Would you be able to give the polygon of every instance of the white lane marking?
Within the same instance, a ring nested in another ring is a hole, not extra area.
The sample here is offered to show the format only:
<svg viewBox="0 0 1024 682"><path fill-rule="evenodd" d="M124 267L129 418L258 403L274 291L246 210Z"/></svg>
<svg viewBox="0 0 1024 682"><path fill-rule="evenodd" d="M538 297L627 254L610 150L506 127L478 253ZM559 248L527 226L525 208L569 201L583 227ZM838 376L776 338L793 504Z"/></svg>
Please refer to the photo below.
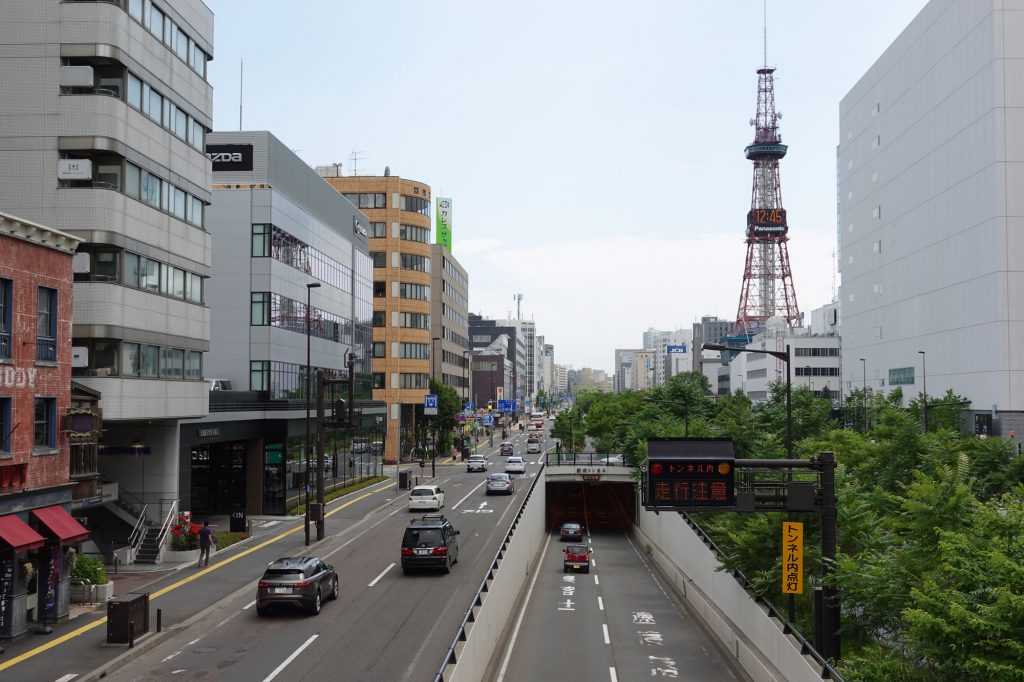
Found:
<svg viewBox="0 0 1024 682"><path fill-rule="evenodd" d="M236 614L232 614L232 615L222 621L216 625L214 629L218 629L222 627L230 621Z"/></svg>
<svg viewBox="0 0 1024 682"><path fill-rule="evenodd" d="M161 662L166 662L172 659L183 652L180 650L168 656L161 660Z"/></svg>
<svg viewBox="0 0 1024 682"><path fill-rule="evenodd" d="M305 642L263 680L263 682L269 682L272 680L282 671L314 641L318 638L319 634L314 634L308 638Z"/></svg>
<svg viewBox="0 0 1024 682"><path fill-rule="evenodd" d="M196 643L200 641L201 638L196 638L191 641L187 643L186 647L191 646Z"/></svg>
<svg viewBox="0 0 1024 682"><path fill-rule="evenodd" d="M543 560L550 543L550 535L549 535L536 566L527 594L520 609L515 626L510 639L508 645L496 682L503 682L507 669L524 616L536 583L537 579L541 572L538 567L543 566Z"/></svg>
<svg viewBox="0 0 1024 682"><path fill-rule="evenodd" d="M272 521L266 522L260 525L260 527L264 528L268 528L278 524L281 522L278 520L274 520Z"/></svg>
<svg viewBox="0 0 1024 682"><path fill-rule="evenodd" d="M485 479L471 489L464 497L459 500L456 504L452 505L451 509L456 509L460 505L471 495L480 487L486 483L486 479Z"/></svg>
<svg viewBox="0 0 1024 682"><path fill-rule="evenodd" d="M186 669L177 669L170 672L172 673L170 674L175 675L184 672L186 672Z"/></svg>
<svg viewBox="0 0 1024 682"><path fill-rule="evenodd" d="M599 577L598 575L594 575L594 577L595 585L599 585Z"/></svg>
<svg viewBox="0 0 1024 682"><path fill-rule="evenodd" d="M249 603L243 607L243 610L246 610L250 608L256 604L256 600L254 600Z"/></svg>
<svg viewBox="0 0 1024 682"><path fill-rule="evenodd" d="M601 596L598 596L598 600L599 610L603 611L604 609L603 600Z"/></svg>
<svg viewBox="0 0 1024 682"><path fill-rule="evenodd" d="M610 644L610 640L608 628L607 624L602 624L603 634L605 644Z"/></svg>
<svg viewBox="0 0 1024 682"><path fill-rule="evenodd" d="M614 667L610 667L609 670L610 678L610 682L617 682L617 677L616 670Z"/></svg>
<svg viewBox="0 0 1024 682"><path fill-rule="evenodd" d="M392 562L375 578L368 584L368 587L372 587L376 585L396 564L395 562Z"/></svg>
<svg viewBox="0 0 1024 682"><path fill-rule="evenodd" d="M69 682L75 678L78 677L78 673L69 673L55 680L55 682Z"/></svg>
<svg viewBox="0 0 1024 682"><path fill-rule="evenodd" d="M596 561L595 559L591 559L591 563L592 567L596 568L597 566ZM597 579L597 576L595 576L595 579Z"/></svg>

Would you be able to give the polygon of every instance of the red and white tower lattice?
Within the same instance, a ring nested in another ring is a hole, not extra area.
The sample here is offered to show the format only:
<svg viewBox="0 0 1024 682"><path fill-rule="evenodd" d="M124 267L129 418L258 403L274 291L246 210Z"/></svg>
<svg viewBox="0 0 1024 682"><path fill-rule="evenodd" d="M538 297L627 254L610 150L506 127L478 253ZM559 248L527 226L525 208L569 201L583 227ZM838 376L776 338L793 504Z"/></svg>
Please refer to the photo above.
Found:
<svg viewBox="0 0 1024 682"><path fill-rule="evenodd" d="M758 95L754 142L745 148L745 157L753 162L753 180L751 209L747 215L746 241L747 251L735 329L738 334L751 333L763 328L770 317L780 317L791 327L799 325L801 320L791 273L787 244L788 224L782 202L779 162L787 153L787 146L781 143L775 106L773 75L774 69L766 67L758 70Z"/></svg>

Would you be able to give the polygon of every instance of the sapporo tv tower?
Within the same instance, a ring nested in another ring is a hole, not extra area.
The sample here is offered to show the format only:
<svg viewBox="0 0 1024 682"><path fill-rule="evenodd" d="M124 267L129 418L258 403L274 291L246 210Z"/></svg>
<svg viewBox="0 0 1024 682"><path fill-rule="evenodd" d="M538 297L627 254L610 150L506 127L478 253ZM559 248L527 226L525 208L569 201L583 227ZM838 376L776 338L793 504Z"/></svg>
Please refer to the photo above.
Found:
<svg viewBox="0 0 1024 682"><path fill-rule="evenodd" d="M781 114L776 114L773 77L774 69L766 66L758 70L758 94L756 118L750 122L755 128L754 142L745 148L745 157L753 162L753 179L751 208L747 215L746 239L747 249L742 285L734 333L741 335L751 335L764 327L770 317L782 317L789 327L798 326L801 320L791 273L787 244L788 232L787 215L782 203L779 162L788 152L777 129Z"/></svg>

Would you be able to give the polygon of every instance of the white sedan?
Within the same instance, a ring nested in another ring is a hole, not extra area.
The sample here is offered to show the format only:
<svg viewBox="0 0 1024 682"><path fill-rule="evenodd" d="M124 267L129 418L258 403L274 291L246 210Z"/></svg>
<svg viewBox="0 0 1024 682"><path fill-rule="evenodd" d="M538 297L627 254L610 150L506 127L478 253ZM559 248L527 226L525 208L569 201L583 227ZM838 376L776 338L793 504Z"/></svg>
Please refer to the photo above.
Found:
<svg viewBox="0 0 1024 682"><path fill-rule="evenodd" d="M505 462L505 473L519 473L526 474L526 467L524 459L518 456L509 456Z"/></svg>
<svg viewBox="0 0 1024 682"><path fill-rule="evenodd" d="M435 485L421 485L413 488L410 494L409 503L409 511L426 510L439 511L444 505L444 491Z"/></svg>

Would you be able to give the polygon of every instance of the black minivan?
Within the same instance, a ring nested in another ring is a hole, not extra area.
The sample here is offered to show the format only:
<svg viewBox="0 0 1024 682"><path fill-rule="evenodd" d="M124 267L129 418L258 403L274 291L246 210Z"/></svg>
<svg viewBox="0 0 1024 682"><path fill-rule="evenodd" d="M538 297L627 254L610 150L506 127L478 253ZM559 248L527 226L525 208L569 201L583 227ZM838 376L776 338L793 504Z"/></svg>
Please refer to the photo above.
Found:
<svg viewBox="0 0 1024 682"><path fill-rule="evenodd" d="M408 574L417 568L439 568L446 573L450 572L451 566L458 562L458 543L456 537L460 532L456 530L443 514L424 514L421 519L413 520L406 529L403 537L401 551L401 562L404 573Z"/></svg>

